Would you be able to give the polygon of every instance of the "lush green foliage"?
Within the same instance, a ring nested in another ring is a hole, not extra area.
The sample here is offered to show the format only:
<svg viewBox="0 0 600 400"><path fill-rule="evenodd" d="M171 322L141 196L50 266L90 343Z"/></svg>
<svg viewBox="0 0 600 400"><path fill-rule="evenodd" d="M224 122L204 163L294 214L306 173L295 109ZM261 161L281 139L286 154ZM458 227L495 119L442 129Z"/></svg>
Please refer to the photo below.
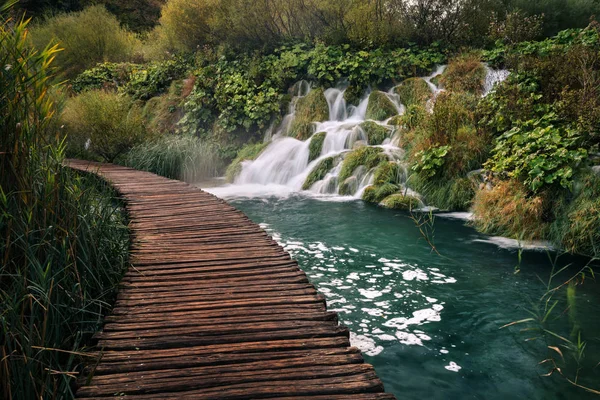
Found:
<svg viewBox="0 0 600 400"><path fill-rule="evenodd" d="M118 163L127 166L140 170L148 171L159 175L192 183L217 176L223 170L223 162L219 157L212 145L203 142L196 137L180 135L163 135L153 140L147 141L134 147L118 160Z"/></svg>
<svg viewBox="0 0 600 400"><path fill-rule="evenodd" d="M580 133L576 131L556 125L556 115L548 114L539 120L530 120L514 127L497 138L490 160L486 163L486 167L493 171L521 181L534 193L544 188L558 184L567 189L571 187L574 171L587 156L587 151L581 147L582 141Z"/></svg>
<svg viewBox="0 0 600 400"><path fill-rule="evenodd" d="M84 348L91 336L102 324L102 315L109 309L118 282L123 272L127 255L127 232L119 207L105 187L91 178L80 178L62 165L64 146L56 130L57 103L53 103L50 67L56 48L34 51L27 44L27 24L22 22L7 20L0 5L0 86L0 131L0 234L3 239L0 244L0 305L0 349L3 373L0 382L0 397L10 399L55 398L73 398L74 377L80 370Z"/></svg>
<svg viewBox="0 0 600 400"><path fill-rule="evenodd" d="M68 142L70 146L70 150L76 154L81 154L88 151L94 156L110 162L143 140L146 135L146 129L141 107L133 102L130 97L108 92L91 90L68 100L62 119L68 134Z"/></svg>
<svg viewBox="0 0 600 400"><path fill-rule="evenodd" d="M417 163L412 166L413 171L418 172L427 177L430 178L436 175L445 162L445 158L451 149L451 146L446 145L444 146L437 146L431 147L426 150L422 150L414 155L418 159Z"/></svg>
<svg viewBox="0 0 600 400"><path fill-rule="evenodd" d="M31 41L36 48L43 49L50 43L58 42L65 49L56 55L56 63L62 75L69 78L75 77L77 74L102 62L115 62L132 60L136 50L140 45L139 40L131 33L122 28L117 19L102 6L92 6L83 11L70 14L61 14L50 18L46 21L37 25L31 29Z"/></svg>

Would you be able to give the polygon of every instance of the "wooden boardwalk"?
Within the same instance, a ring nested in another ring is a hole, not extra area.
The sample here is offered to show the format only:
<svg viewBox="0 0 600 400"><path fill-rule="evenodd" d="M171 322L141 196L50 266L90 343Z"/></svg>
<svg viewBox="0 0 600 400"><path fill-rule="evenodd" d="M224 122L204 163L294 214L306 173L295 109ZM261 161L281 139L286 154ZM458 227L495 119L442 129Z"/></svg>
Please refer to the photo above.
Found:
<svg viewBox="0 0 600 400"><path fill-rule="evenodd" d="M67 163L74 169L96 173L111 183L124 198L130 218L132 266L125 276L115 306L102 331L96 335L101 356L89 385L79 387L77 398L103 398L121 396L132 399L258 399L263 398L329 400L344 399L368 400L395 399L393 395L383 393L383 385L370 364L365 364L359 350L350 346L348 328L339 326L336 313L327 311L324 297L317 293L295 261L259 227L238 210L212 195L185 183L119 166L71 160Z"/></svg>

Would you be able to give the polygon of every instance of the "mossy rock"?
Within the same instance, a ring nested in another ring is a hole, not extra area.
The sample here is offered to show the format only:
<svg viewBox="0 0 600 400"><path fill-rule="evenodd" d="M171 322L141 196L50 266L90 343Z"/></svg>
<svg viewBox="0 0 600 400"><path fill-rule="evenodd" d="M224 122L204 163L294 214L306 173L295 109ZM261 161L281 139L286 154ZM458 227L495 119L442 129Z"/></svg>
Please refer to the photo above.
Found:
<svg viewBox="0 0 600 400"><path fill-rule="evenodd" d="M319 157L322 151L323 144L327 134L326 132L320 132L312 136L309 146L309 162L313 161Z"/></svg>
<svg viewBox="0 0 600 400"><path fill-rule="evenodd" d="M288 135L296 138L300 140L305 140L313 135L314 122L320 122L328 120L329 116L329 107L322 88L318 88L310 91L309 94L303 97L299 98L296 104L295 115L289 130Z"/></svg>
<svg viewBox="0 0 600 400"><path fill-rule="evenodd" d="M363 89L358 88L357 86L353 86L351 85L345 90L344 95L344 100L345 98L347 104L349 104L358 105L361 99L363 93Z"/></svg>
<svg viewBox="0 0 600 400"><path fill-rule="evenodd" d="M359 183L357 177L353 176L351 176L345 180L341 183L338 190L339 194L343 196L352 195L358 190Z"/></svg>
<svg viewBox="0 0 600 400"><path fill-rule="evenodd" d="M380 203L384 199L389 196L397 192L400 188L397 184L388 183L381 185L372 185L366 188L363 193L362 200L373 203Z"/></svg>
<svg viewBox="0 0 600 400"><path fill-rule="evenodd" d="M437 74L439 75L435 75L432 79L431 77L430 82L436 86L436 87L440 88L441 82L440 83L441 74Z"/></svg>
<svg viewBox="0 0 600 400"><path fill-rule="evenodd" d="M406 210L408 211L420 206L421 202L417 197L400 193L395 193L385 198L380 204L382 206L386 208L400 210Z"/></svg>
<svg viewBox="0 0 600 400"><path fill-rule="evenodd" d="M380 121L382 121L392 117L398 114L397 109L395 105L390 99L386 93L379 91L373 91L369 96L368 104L366 112L366 119L370 119Z"/></svg>
<svg viewBox="0 0 600 400"><path fill-rule="evenodd" d="M374 176L374 185L382 185L386 183L398 183L402 174L402 169L398 163L391 161L380 164L375 171Z"/></svg>
<svg viewBox="0 0 600 400"><path fill-rule="evenodd" d="M366 135L367 136L369 145L379 145L383 143L385 139L391 136L392 130L384 126L378 124L372 121L365 121L359 125Z"/></svg>
<svg viewBox="0 0 600 400"><path fill-rule="evenodd" d="M340 181L344 181L352 175L356 168L363 166L368 170L374 168L381 163L388 161L387 156L383 153L383 149L376 147L361 147L348 153L344 159L339 176Z"/></svg>
<svg viewBox="0 0 600 400"><path fill-rule="evenodd" d="M404 121L403 115L397 115L393 117L387 122L390 125L396 126L400 126L403 125Z"/></svg>
<svg viewBox="0 0 600 400"><path fill-rule="evenodd" d="M319 162L315 168L310 172L305 181L302 187L303 190L308 190L315 183L325 178L328 172L336 166L337 162L336 157L329 157Z"/></svg>
<svg viewBox="0 0 600 400"><path fill-rule="evenodd" d="M467 92L479 95L483 93L486 75L486 71L484 66L477 55L470 54L464 55L450 61L446 69L439 79L439 83L443 86L445 90L452 92Z"/></svg>
<svg viewBox="0 0 600 400"><path fill-rule="evenodd" d="M411 105L418 105L425 106L428 100L432 98L433 94L429 86L425 80L421 78L409 78L394 88L394 92L399 96L401 103L407 107Z"/></svg>
<svg viewBox="0 0 600 400"><path fill-rule="evenodd" d="M236 157L228 167L226 171L226 178L227 182L232 183L242 170L242 162L248 160L255 160L268 146L271 142L266 142L264 143L259 143L246 145L246 146L239 150Z"/></svg>

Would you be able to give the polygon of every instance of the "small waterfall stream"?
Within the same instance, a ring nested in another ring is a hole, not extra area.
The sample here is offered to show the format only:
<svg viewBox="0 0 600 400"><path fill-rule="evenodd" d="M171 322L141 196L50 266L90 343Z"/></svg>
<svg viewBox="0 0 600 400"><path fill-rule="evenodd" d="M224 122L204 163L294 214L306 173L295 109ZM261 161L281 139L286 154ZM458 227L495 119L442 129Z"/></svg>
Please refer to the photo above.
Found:
<svg viewBox="0 0 600 400"><path fill-rule="evenodd" d="M237 193L246 193L250 196L263 193L276 194L287 194L301 191L307 176L324 160L331 157L335 158L334 166L325 174L323 178L312 185L307 192L316 195L339 195L340 183L338 179L342 164L342 160L349 151L361 146L372 146L363 125L367 120L391 131L391 136L378 145L389 160L402 165L403 151L396 145L399 141L395 137L397 127L387 121L375 121L366 119L369 100L369 92L364 96L357 105L348 104L344 96L345 88L330 88L323 92L329 109L328 121L314 122L313 136L304 142L286 135L295 116L295 110L298 99L308 95L312 89L308 82L302 81L293 86L294 99L291 101L289 111L278 128L271 127L266 133L265 140L272 143L253 161L245 161L242 165L242 170L235 180L233 185ZM353 193L346 198L359 198L366 187L373 183L373 172L362 167L355 170L352 175ZM484 88L484 95L490 92L494 85L507 77L509 72L493 70L486 66L487 75ZM314 160L310 161L310 142L317 133L325 133L320 155ZM430 88L434 97L444 90L432 82L433 78L444 72L446 66L440 66L430 75L423 78ZM404 112L404 107L393 88L385 94L401 116ZM404 182L400 182L402 189L416 195L404 186ZM430 99L429 108L433 107L434 102Z"/></svg>

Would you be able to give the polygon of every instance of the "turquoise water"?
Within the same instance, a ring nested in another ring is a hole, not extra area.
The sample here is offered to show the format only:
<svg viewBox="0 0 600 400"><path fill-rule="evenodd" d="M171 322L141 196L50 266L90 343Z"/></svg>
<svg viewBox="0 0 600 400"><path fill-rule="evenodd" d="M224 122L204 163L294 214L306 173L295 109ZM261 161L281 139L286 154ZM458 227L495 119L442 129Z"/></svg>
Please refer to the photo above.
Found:
<svg viewBox="0 0 600 400"><path fill-rule="evenodd" d="M500 329L505 324L528 317L526 308L531 309L543 292L550 268L549 255L547 251L527 251L523 253L519 274L514 273L519 260L517 250L501 248L512 243L478 234L461 220L437 217L434 222L433 243L440 254L434 253L408 214L382 209L359 201L331 202L292 195L287 198L229 199L233 204L262 226L296 258L320 292L326 296L329 308L338 311L341 320L352 332L352 343L362 349L368 362L374 365L386 388L400 399L583 399L596 397L570 385L556 373L550 377L542 377L549 369L537 364L553 353L542 340L525 341L536 332L522 332L523 325ZM600 366L593 368L600 360L600 286L588 279L584 285L577 287L577 303L567 313L563 297L556 308L559 319L553 323L552 330L569 337L571 327L567 314L579 325L588 343L580 383L600 388ZM586 260L562 258L558 264L570 262L580 266ZM571 365L563 371L572 377L575 366Z"/></svg>

